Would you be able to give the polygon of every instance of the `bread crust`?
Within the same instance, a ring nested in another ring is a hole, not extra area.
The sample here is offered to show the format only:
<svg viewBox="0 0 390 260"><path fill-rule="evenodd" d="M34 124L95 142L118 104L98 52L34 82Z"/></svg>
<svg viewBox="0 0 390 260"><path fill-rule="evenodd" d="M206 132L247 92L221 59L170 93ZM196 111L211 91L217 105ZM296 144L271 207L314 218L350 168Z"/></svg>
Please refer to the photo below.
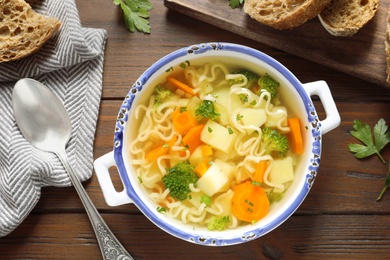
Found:
<svg viewBox="0 0 390 260"><path fill-rule="evenodd" d="M276 29L290 29L296 27L317 16L331 0L246 0L243 8L245 13L246 13L252 18L260 22Z"/></svg>
<svg viewBox="0 0 390 260"><path fill-rule="evenodd" d="M325 7L323 11L319 15L319 19L323 27L331 34L335 36L346 37L351 36L355 34L366 24L374 17L378 9L379 4L379 0L336 0L338 1L333 1Z"/></svg>
<svg viewBox="0 0 390 260"><path fill-rule="evenodd" d="M61 21L56 18L46 16L38 13L33 10L30 5L23 0L0 0L0 62L5 62L20 59L37 51L48 41L59 29L61 25Z"/></svg>

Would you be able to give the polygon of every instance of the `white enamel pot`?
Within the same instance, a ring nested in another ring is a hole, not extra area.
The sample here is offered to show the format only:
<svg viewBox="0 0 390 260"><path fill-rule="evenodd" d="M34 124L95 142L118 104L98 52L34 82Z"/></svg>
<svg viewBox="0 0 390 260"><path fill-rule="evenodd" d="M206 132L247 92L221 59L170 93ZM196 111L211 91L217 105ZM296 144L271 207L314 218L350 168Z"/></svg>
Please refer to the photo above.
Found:
<svg viewBox="0 0 390 260"><path fill-rule="evenodd" d="M310 191L320 166L322 135L337 127L340 123L340 117L326 81L319 81L303 84L286 68L276 60L255 49L240 45L228 43L203 43L182 48L160 59L144 72L130 89L120 108L115 126L113 151L97 159L94 164L96 174L107 204L111 206L116 206L131 203L135 204L144 215L159 228L176 237L195 244L219 246L232 245L250 241L262 236L275 229L285 221L296 211ZM149 199L147 194L141 186L130 163L131 159L126 149L126 145L137 127L137 122L130 120L133 108L142 100L149 96L155 86L153 82L167 76L168 70L188 61L192 64L201 63L211 60L220 60L241 65L253 71L266 72L277 78L281 84L280 92L289 110L298 115L305 126L304 132L304 154L295 169L295 176L292 183L281 200L272 206L267 216L254 224L250 224L230 230L220 231L209 231L205 228L194 228L157 211L157 205ZM111 179L109 168L115 165L119 172L124 188L122 192L117 192ZM319 96L326 115L325 120L320 120L317 114L311 98L313 96Z"/></svg>

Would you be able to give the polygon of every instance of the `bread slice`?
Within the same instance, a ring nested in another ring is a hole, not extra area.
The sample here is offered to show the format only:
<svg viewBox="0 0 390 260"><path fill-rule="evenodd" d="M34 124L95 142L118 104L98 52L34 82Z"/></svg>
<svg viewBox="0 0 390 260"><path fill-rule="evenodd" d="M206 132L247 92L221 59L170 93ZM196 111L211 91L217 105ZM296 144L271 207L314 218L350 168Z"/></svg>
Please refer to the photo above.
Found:
<svg viewBox="0 0 390 260"><path fill-rule="evenodd" d="M324 9L319 16L321 23L326 30L331 34L335 36L340 36L344 37L351 36L357 33L360 28L361 28L374 17L378 9L379 0L336 0L327 5Z"/></svg>
<svg viewBox="0 0 390 260"><path fill-rule="evenodd" d="M38 51L51 36L58 31L61 25L61 21L56 18L49 17L38 13L33 10L30 5L23 0L0 0L0 62L5 62L19 59Z"/></svg>
<svg viewBox="0 0 390 260"><path fill-rule="evenodd" d="M246 13L252 18L262 23L277 29L290 29L296 27L317 16L331 0L246 0L243 8L245 13Z"/></svg>
<svg viewBox="0 0 390 260"><path fill-rule="evenodd" d="M387 76L386 80L390 85L390 7L389 5L388 10L386 32L385 44L385 48L386 66L386 70Z"/></svg>

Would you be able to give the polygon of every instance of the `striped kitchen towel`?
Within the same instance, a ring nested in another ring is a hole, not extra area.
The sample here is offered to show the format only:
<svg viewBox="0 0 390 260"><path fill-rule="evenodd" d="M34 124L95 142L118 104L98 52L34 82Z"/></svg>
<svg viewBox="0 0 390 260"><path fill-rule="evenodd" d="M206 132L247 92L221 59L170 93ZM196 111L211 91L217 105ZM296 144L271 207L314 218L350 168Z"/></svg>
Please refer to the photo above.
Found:
<svg viewBox="0 0 390 260"><path fill-rule="evenodd" d="M60 161L53 153L43 152L33 147L23 138L14 119L12 107L12 89L18 79L28 77L33 78L41 82L51 89L63 102L72 122L72 134L66 150L68 156L76 174L84 181L91 177L93 169L93 145L102 90L102 82L104 51L106 39L106 31L101 29L87 28L82 27L80 21L76 5L74 0L35 0L33 7L37 12L58 18L63 22L59 32L43 46L39 52L20 60L0 64L0 237L7 235L17 227L28 215L41 197L41 188L45 186L56 186L61 187L70 186L71 182Z"/></svg>

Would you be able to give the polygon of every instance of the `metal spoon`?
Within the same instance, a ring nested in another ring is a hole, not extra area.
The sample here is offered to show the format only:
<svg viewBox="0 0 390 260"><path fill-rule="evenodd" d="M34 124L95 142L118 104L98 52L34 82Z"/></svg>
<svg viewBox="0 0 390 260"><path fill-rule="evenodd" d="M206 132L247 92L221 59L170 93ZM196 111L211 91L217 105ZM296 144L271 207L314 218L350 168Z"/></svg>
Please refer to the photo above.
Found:
<svg viewBox="0 0 390 260"><path fill-rule="evenodd" d="M67 157L65 149L66 145L69 140L71 132L71 123L68 115L61 101L45 86L36 80L26 78L18 81L15 85L12 93L14 114L20 130L26 140L36 147L42 150L55 153L60 159L70 177L72 183L80 197L88 215L90 220L99 244L103 259L133 259L132 257L120 243L108 227L93 204L77 176L74 172Z"/></svg>

